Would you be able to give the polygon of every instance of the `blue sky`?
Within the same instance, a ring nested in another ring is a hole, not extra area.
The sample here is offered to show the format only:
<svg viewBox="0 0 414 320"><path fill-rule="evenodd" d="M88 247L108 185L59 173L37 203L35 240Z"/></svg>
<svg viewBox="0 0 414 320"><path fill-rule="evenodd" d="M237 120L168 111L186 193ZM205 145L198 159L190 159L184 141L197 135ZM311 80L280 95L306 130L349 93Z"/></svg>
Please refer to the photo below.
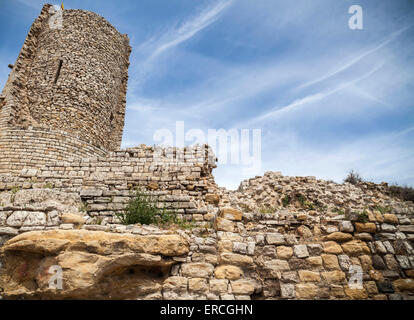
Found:
<svg viewBox="0 0 414 320"><path fill-rule="evenodd" d="M262 130L262 168L258 175L268 171L281 171L284 175L312 176L341 182L349 170L356 169L364 178L414 186L414 2L409 0L382 1L348 0L254 0L208 0L64 1L65 8L77 8L94 11L103 16L121 32L129 35L133 49L131 57L130 75L123 148L145 143L152 146L154 131L165 128L175 131L176 121L185 121L185 130L196 129L203 130L241 128ZM0 1L0 85L5 84L9 70L6 65L15 61L31 24L40 11L43 1L29 0ZM222 165L213 171L218 185L236 188L241 180L249 177L239 165ZM351 30L348 26L348 8L356 3L363 8L363 30Z"/></svg>

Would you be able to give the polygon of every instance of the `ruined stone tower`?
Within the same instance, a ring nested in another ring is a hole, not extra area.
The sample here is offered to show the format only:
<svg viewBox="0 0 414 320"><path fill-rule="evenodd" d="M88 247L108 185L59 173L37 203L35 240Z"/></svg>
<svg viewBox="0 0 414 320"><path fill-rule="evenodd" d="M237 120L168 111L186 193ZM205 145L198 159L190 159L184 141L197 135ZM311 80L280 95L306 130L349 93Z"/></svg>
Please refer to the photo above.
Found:
<svg viewBox="0 0 414 320"><path fill-rule="evenodd" d="M68 10L54 12L53 7L47 4L43 8L39 16L32 25L0 98L0 173L17 171L23 168L35 168L56 160L67 160L105 154L120 147L123 132L130 49L128 35L122 35L102 17L94 13L80 10ZM57 13L61 15L62 27L55 27L51 22Z"/></svg>

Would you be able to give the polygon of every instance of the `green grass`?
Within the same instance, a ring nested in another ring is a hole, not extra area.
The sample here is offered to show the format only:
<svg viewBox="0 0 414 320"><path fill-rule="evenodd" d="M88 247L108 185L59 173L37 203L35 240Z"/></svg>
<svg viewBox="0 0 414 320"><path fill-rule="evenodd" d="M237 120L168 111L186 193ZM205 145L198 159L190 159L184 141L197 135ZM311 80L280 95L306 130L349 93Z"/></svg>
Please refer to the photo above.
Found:
<svg viewBox="0 0 414 320"><path fill-rule="evenodd" d="M84 203L83 203L79 206L78 210L81 212L87 212L88 210L88 204Z"/></svg>
<svg viewBox="0 0 414 320"><path fill-rule="evenodd" d="M11 189L11 194L12 192L10 200L12 204L14 204L16 195L21 189L19 186L13 186Z"/></svg>
<svg viewBox="0 0 414 320"><path fill-rule="evenodd" d="M287 195L285 195L282 199L282 203L283 207L287 207L289 205L290 201L290 197Z"/></svg>
<svg viewBox="0 0 414 320"><path fill-rule="evenodd" d="M359 213L358 216L358 222L364 223L368 222L368 214L364 209L364 211Z"/></svg>
<svg viewBox="0 0 414 320"><path fill-rule="evenodd" d="M264 206L260 208L259 207L259 212L263 214L271 214L275 213L275 208L268 206L270 207Z"/></svg>
<svg viewBox="0 0 414 320"><path fill-rule="evenodd" d="M93 224L97 225L101 225L103 221L103 218L101 217L95 217L93 220Z"/></svg>
<svg viewBox="0 0 414 320"><path fill-rule="evenodd" d="M345 215L345 211L343 209L339 208L334 207L336 208L332 209L332 212L337 213L337 215Z"/></svg>
<svg viewBox="0 0 414 320"><path fill-rule="evenodd" d="M195 227L195 223L183 220L178 218L176 212L173 210L169 210L162 206L156 197L141 190L137 190L133 198L129 201L125 210L114 214L118 217L122 224L128 225L135 224L139 224L148 225L152 224L159 225L175 225L183 229L190 229Z"/></svg>
<svg viewBox="0 0 414 320"><path fill-rule="evenodd" d="M21 190L22 189L18 186L13 186L11 189L12 194L16 194L17 192Z"/></svg>
<svg viewBox="0 0 414 320"><path fill-rule="evenodd" d="M304 196L300 195L297 197L297 199L302 207L305 206L306 198Z"/></svg>
<svg viewBox="0 0 414 320"><path fill-rule="evenodd" d="M377 210L382 214L390 213L392 210L392 208L390 207L385 207L377 205L374 208L374 210Z"/></svg>

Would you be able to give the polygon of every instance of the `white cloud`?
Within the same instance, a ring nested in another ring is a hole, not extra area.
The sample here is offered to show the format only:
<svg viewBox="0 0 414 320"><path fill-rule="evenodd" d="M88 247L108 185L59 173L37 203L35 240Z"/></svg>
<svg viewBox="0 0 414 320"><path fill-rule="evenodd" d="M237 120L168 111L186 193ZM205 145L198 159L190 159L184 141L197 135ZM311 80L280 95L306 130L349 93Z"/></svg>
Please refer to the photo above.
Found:
<svg viewBox="0 0 414 320"><path fill-rule="evenodd" d="M189 19L183 23L180 27L171 29L164 34L157 40L153 38L148 42L143 44L140 48L150 47L153 51L150 57L150 60L154 59L165 51L170 49L191 38L211 24L216 21L219 16L225 9L231 5L232 0L228 1L224 1L218 2L213 6L206 9L196 16Z"/></svg>
<svg viewBox="0 0 414 320"><path fill-rule="evenodd" d="M414 156L414 149L410 148L409 134L413 134L414 126L410 128L395 132L379 134L378 133L349 142L343 142L339 141L328 149L319 147L314 144L310 145L304 142L293 132L273 132L271 145L267 145L268 151L263 165L265 170L281 171L286 175L311 175L319 178L330 179L341 182L349 170L354 169L360 172L363 177L378 182L386 181L390 182L399 181L403 183L412 183L412 176L406 174L414 171L414 163L407 161Z"/></svg>
<svg viewBox="0 0 414 320"><path fill-rule="evenodd" d="M199 14L189 18L178 26L171 27L160 35L155 35L135 49L133 53L133 57L140 57L133 60L137 62L134 69L135 73L131 86L135 88L139 88L153 72L154 61L163 53L190 39L217 20L221 13L232 4L233 0L228 0L226 1L219 1L215 3L215 5L207 7Z"/></svg>
<svg viewBox="0 0 414 320"><path fill-rule="evenodd" d="M381 68L383 65L383 63L378 63L373 69L361 76L350 81L343 82L339 85L333 88L310 95L300 99L298 99L289 104L282 107L278 106L274 108L270 111L249 121L249 122L254 123L260 121L265 121L282 115L288 112L297 111L301 107L305 105L320 101L329 96L349 87L350 86L355 84L362 80L368 78Z"/></svg>
<svg viewBox="0 0 414 320"><path fill-rule="evenodd" d="M405 31L412 27L414 24L405 27L398 30L398 31L394 32L378 45L368 50L353 58L348 62L341 66L335 68L335 70L313 80L305 83L297 87L297 89L301 89L323 81L336 75L348 69L370 55L375 52L381 49L387 45L395 39Z"/></svg>

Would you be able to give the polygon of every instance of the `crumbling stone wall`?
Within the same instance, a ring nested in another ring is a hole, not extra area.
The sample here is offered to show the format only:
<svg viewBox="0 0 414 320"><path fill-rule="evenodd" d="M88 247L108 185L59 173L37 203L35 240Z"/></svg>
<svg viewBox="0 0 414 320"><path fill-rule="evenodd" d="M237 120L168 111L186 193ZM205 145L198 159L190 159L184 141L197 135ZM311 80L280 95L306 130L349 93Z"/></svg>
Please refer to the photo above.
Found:
<svg viewBox="0 0 414 320"><path fill-rule="evenodd" d="M338 184L309 177L287 177L273 172L244 181L236 192L218 188L211 173L217 160L208 146L181 149L140 146L135 148L114 151L119 147L123 125L129 49L127 37L121 35L102 18L93 13L77 10L64 10L63 30L48 28L50 5L46 5L32 27L0 98L0 293L8 298L232 299L414 299L414 204L397 199L388 194L386 184ZM114 214L125 208L136 187L144 188L186 220L195 222L196 228L189 230L165 230L153 225L121 225ZM47 268L52 264L60 264L65 270L63 291L55 292L48 287ZM362 269L362 288L353 288L350 284L355 274L350 266Z"/></svg>
<svg viewBox="0 0 414 320"><path fill-rule="evenodd" d="M81 159L85 157L101 156L105 156L108 152L66 132L47 128L32 128L30 129L12 129L0 132L0 173L16 173L25 168L41 168L46 163L53 163L57 160Z"/></svg>
<svg viewBox="0 0 414 320"><path fill-rule="evenodd" d="M130 199L134 196L136 188L141 188L150 192L166 207L174 210L180 217L190 221L211 221L214 216L214 207L211 203L218 203L218 197L210 201L209 196L217 189L212 172L215 167L216 159L211 149L207 145L181 149L169 148L157 148L141 145L142 146L121 151L110 152L107 156L86 158L81 160L65 161L55 161L39 169L23 169L19 174L7 175L0 175L0 192L4 190L2 202L0 198L0 211L7 212L8 219L12 221L16 220L23 222L26 216L31 215L30 202L38 202L37 198L27 199L18 205L21 194L26 195L25 191L36 190L42 191L52 189L58 192L77 193L78 203L72 211L83 214L88 224L96 225L99 220L99 226L89 226L88 229L111 231L111 225L120 223L115 217L115 213L124 209ZM7 226L15 229L10 234L15 234L22 231L37 230L51 226L46 218L52 207L48 205L42 209L33 210L41 213L43 223L36 220L35 224L13 223Z"/></svg>
<svg viewBox="0 0 414 320"><path fill-rule="evenodd" d="M51 16L49 12L51 5L45 5L32 26L3 91L0 103L0 150L2 157L0 172L8 172L15 166L16 170L26 167L36 167L44 155L43 164L48 163L51 157L51 153L60 152L59 159L90 157L95 147L96 155L102 155L104 151L116 150L120 147L124 123L130 49L128 37L121 34L103 18L94 13L80 10L63 10L63 25L61 29L50 28L49 23ZM37 132L41 129L49 130L50 134L44 144L39 144ZM58 139L62 132L66 133L70 139ZM60 140L61 147L56 148L52 140ZM74 138L79 142L73 143ZM22 166L17 166L20 161Z"/></svg>
<svg viewBox="0 0 414 320"><path fill-rule="evenodd" d="M9 181L4 177L1 188L10 190L0 192L0 241L4 242L22 233L36 232L27 236L31 241L5 243L6 254L2 258L6 273L11 270L8 263L25 265L25 260L8 262L8 257L19 258L18 251L44 249L42 239L52 237L44 231L56 231L53 237L75 239L79 228L91 232L88 237L116 238L115 234L127 234L134 241L134 235L148 237L170 234L178 234L177 243L182 243L183 239L188 243L188 252L173 255L168 261L169 269L164 271L163 279L155 281L146 294L141 291L139 297L133 296L135 290L128 291L122 298L157 299L373 299L389 300L398 299L412 300L414 296L414 203L401 201L386 194L384 186L371 184L367 188L329 182L308 177L285 177L278 173L269 173L242 183L243 192L249 200L239 196L241 192L223 190L212 184L196 191L187 189L175 179L157 180L157 189L151 189L151 173L142 184L181 210L184 216L199 226L190 230L165 230L153 225L122 225L112 218L115 207L121 209L130 196L127 185L133 175L113 180L116 170L108 169L97 170L98 176L104 171L103 180L94 188L96 182L76 176L58 187L46 186L41 174L27 170L18 178L9 176ZM65 263L73 260L83 250L92 250L93 243L85 242L72 247L59 249L55 255L64 254L67 258ZM31 289L17 290L26 298L52 297L47 288ZM283 200L285 193L290 195L299 194L307 197L305 201L295 200L277 205L279 198ZM94 281L89 289L83 289L81 298L103 298L97 295ZM95 255L112 249L102 244L100 249L83 262L95 267ZM76 299L76 285L68 291L59 292L55 298L69 296ZM145 265L157 271L159 260L146 256ZM117 251L117 259L130 262L130 251ZM154 151L149 147L134 150L144 159ZM361 287L356 288L351 285L359 269L361 273ZM10 291L5 287L5 298L21 297ZM263 207L264 199L272 200L276 207ZM312 206L318 196L325 205L318 207ZM13 283L18 288L25 284L14 276ZM130 281L135 284L141 282L138 272ZM70 281L72 285L88 277L80 277ZM85 211L79 210L82 203L91 206ZM34 261L30 270L40 270ZM80 180L91 186L78 187ZM153 178L161 178L163 173L155 173ZM182 173L175 175L171 170L168 175L179 177ZM144 263L141 255L136 264ZM165 249L176 244L168 242ZM33 278L41 276L31 271ZM16 184L23 188L16 191ZM361 207L366 212L362 216ZM68 173L74 168L69 166Z"/></svg>

